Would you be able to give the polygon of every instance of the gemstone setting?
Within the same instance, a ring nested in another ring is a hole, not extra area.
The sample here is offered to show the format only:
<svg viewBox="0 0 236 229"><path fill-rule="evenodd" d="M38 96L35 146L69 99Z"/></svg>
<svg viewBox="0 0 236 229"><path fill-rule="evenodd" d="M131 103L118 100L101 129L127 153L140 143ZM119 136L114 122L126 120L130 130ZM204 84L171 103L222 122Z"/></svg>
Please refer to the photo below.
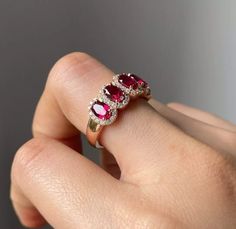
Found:
<svg viewBox="0 0 236 229"><path fill-rule="evenodd" d="M138 86L138 94L141 95L142 95L147 98L150 98L151 92L151 90L146 81L145 81L138 76L133 74L130 74L130 78L131 77L137 82Z"/></svg>
<svg viewBox="0 0 236 229"><path fill-rule="evenodd" d="M121 89L114 85L111 84L106 86L105 87L103 90L104 96L105 94L107 98L109 98L112 102L116 102L119 103L124 101L125 97L125 92L121 90Z"/></svg>
<svg viewBox="0 0 236 229"><path fill-rule="evenodd" d="M120 76L119 74L118 81L118 82L127 88L133 88L131 89L136 90L138 88L138 84L134 78L133 78L129 75L125 74L121 74Z"/></svg>
<svg viewBox="0 0 236 229"><path fill-rule="evenodd" d="M110 106L106 104L105 103L98 100L99 101L94 102L91 108L92 111L95 115L96 116L100 119L102 120L106 120L110 119L111 115Z"/></svg>
<svg viewBox="0 0 236 229"><path fill-rule="evenodd" d="M117 75L113 76L113 84L120 88L121 89L127 94L133 96L137 95L138 84L137 83L133 78L131 78L129 74L119 74L121 75Z"/></svg>
<svg viewBox="0 0 236 229"><path fill-rule="evenodd" d="M105 85L100 92L100 96L101 100L108 104L111 108L115 109L119 109L124 107L129 103L130 97L126 92L119 87L114 84L110 83L112 84Z"/></svg>
<svg viewBox="0 0 236 229"><path fill-rule="evenodd" d="M130 73L126 74L114 75L113 80L114 84L123 90L128 94L134 97L140 95L144 97L147 97L147 95L149 96L150 89L145 81L136 75Z"/></svg>
<svg viewBox="0 0 236 229"><path fill-rule="evenodd" d="M137 83L139 87L146 88L148 85L145 81L136 75L132 74L129 76L134 79Z"/></svg>
<svg viewBox="0 0 236 229"><path fill-rule="evenodd" d="M104 125L108 125L112 123L116 118L117 114L117 110L112 108L109 104L105 103L105 102L98 99L94 99L92 103L91 101L91 105L89 108L90 111L89 112L90 116L93 120L99 124Z"/></svg>

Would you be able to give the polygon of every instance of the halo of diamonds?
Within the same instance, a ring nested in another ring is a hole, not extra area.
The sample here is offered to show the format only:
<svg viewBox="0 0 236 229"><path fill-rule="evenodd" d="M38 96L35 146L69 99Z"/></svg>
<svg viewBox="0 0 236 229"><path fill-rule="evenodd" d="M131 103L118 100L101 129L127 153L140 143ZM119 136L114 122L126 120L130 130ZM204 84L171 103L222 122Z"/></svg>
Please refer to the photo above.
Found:
<svg viewBox="0 0 236 229"><path fill-rule="evenodd" d="M89 111L89 115L92 120L101 125L109 125L114 122L117 117L117 109L123 108L128 104L130 100L130 96L133 97L141 96L149 100L151 92L150 88L146 82L137 76L130 73L126 74L124 73L113 76L113 80L111 83L104 86L101 89L98 97L94 99L90 102Z"/></svg>
<svg viewBox="0 0 236 229"><path fill-rule="evenodd" d="M128 105L129 101L130 101L130 97L128 93L127 93L123 90L115 85L111 83L111 84L104 85L100 91L100 97L102 101L103 101L111 107L111 108L115 109L119 109L123 108ZM110 86L117 87L117 89L121 91L123 94L121 95L119 101L118 99L116 100L110 98L106 95L105 90L105 89Z"/></svg>
<svg viewBox="0 0 236 229"><path fill-rule="evenodd" d="M140 95L146 98L147 99L149 99L151 94L151 90L147 83L148 82L146 82L142 79L136 75L132 74L129 74L130 76L131 77L137 82L138 86L138 95Z"/></svg>
<svg viewBox="0 0 236 229"><path fill-rule="evenodd" d="M90 106L88 107L89 111L89 115L92 120L101 125L109 125L114 122L117 117L117 109L112 108L104 101L100 98L96 98L94 99L90 102ZM102 119L97 116L96 115L92 110L92 108L97 102L101 102L105 104L110 107L108 111L109 113L110 111L110 117L107 119Z"/></svg>
<svg viewBox="0 0 236 229"><path fill-rule="evenodd" d="M120 76L125 76L130 77L131 74L130 73L128 74L122 74L114 75L113 77L113 81L112 83L120 88L126 93L132 96L134 96L138 95L138 93L137 89L135 89L131 86L128 87L121 83L120 80Z"/></svg>
<svg viewBox="0 0 236 229"><path fill-rule="evenodd" d="M128 94L133 97L140 96L142 96L148 99L150 98L151 91L150 88L147 83L136 75L129 73L128 74L122 73L124 74L120 74L113 76L113 84L120 88Z"/></svg>

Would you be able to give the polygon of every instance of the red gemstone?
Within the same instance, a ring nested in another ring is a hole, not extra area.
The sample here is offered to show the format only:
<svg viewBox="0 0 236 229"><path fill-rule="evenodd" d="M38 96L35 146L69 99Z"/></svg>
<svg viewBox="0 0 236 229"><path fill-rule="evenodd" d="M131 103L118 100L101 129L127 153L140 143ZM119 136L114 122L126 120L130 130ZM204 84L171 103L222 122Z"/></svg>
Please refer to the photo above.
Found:
<svg viewBox="0 0 236 229"><path fill-rule="evenodd" d="M136 75L132 74L131 77L141 86L145 88L146 88L148 84L142 79Z"/></svg>
<svg viewBox="0 0 236 229"><path fill-rule="evenodd" d="M111 84L107 86L106 86L103 91L106 96L112 101L115 102L119 102L119 103L123 101L125 97L125 93L119 88L118 87Z"/></svg>
<svg viewBox="0 0 236 229"><path fill-rule="evenodd" d="M95 116L96 116L100 119L102 120L106 120L110 119L110 118L112 115L110 108L110 106L105 103L98 100L94 102L91 108L91 109Z"/></svg>
<svg viewBox="0 0 236 229"><path fill-rule="evenodd" d="M134 78L131 77L125 74L121 74L123 75L120 75L118 79L119 83L120 83L127 88L131 88L135 90L138 88L138 85Z"/></svg>

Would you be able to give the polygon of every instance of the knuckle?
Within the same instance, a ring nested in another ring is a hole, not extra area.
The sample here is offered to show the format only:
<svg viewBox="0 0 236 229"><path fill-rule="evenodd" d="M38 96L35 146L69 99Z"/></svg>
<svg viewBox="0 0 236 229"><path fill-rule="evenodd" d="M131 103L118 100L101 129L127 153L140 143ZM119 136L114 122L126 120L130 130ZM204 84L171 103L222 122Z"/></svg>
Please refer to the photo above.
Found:
<svg viewBox="0 0 236 229"><path fill-rule="evenodd" d="M31 139L31 140L24 144L17 152L14 158L11 170L11 177L12 181L17 181L18 178L21 179L24 172L25 175L25 172L30 172L35 167L31 165L36 163L33 162L37 161L37 159L40 154L44 149L46 145L44 140L39 139Z"/></svg>
<svg viewBox="0 0 236 229"><path fill-rule="evenodd" d="M90 70L88 64L92 62L93 58L89 55L85 53L81 52L73 52L71 53L66 55L61 58L55 63L50 72L48 78L48 82L46 83L54 88L58 86L64 85L66 82L70 82L72 77L76 75L76 77L78 77L85 74ZM76 71L77 74L71 74L71 73Z"/></svg>

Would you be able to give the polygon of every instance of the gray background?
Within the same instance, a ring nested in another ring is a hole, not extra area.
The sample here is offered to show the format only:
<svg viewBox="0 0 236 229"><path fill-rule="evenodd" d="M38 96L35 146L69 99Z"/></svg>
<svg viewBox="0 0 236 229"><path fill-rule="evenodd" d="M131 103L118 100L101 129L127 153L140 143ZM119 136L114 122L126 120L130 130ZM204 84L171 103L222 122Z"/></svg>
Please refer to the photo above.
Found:
<svg viewBox="0 0 236 229"><path fill-rule="evenodd" d="M35 106L40 95L49 70L53 63L60 57L67 53L75 50L88 52L98 58L117 72L135 72L146 77L148 81L152 84L154 95L163 102L178 101L216 113L229 120L236 122L235 90L236 80L236 0L130 0L126 1L108 0L78 0L74 1L48 0L26 1L0 0L0 228L21 228L12 210L8 197L10 165L16 150L25 140L31 137L30 127Z"/></svg>

